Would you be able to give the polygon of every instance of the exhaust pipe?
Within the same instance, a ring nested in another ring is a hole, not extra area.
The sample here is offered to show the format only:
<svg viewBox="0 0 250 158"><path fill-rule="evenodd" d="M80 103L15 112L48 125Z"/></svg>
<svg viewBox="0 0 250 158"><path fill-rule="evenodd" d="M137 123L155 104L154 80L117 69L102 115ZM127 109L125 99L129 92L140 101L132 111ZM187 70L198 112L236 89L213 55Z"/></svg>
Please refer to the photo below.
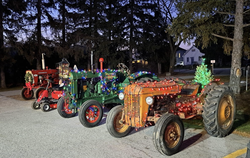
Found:
<svg viewBox="0 0 250 158"><path fill-rule="evenodd" d="M99 59L100 65L100 72L104 71L103 70L103 65L104 59L102 58Z"/></svg>
<svg viewBox="0 0 250 158"><path fill-rule="evenodd" d="M93 64L93 51L91 51L91 69L92 73L94 73Z"/></svg>
<svg viewBox="0 0 250 158"><path fill-rule="evenodd" d="M45 70L45 62L44 57L45 53L42 53L42 69Z"/></svg>

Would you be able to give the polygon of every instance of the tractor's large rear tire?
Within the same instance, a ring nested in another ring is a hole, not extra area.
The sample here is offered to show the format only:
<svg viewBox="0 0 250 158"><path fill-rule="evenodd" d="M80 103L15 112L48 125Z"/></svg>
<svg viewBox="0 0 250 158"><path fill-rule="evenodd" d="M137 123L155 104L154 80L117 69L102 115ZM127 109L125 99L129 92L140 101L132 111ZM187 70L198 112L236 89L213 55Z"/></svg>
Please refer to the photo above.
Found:
<svg viewBox="0 0 250 158"><path fill-rule="evenodd" d="M68 104L66 100L66 103L63 97L61 97L58 101L57 106L57 110L60 116L64 117L65 118L70 118L74 116L75 116L75 114L72 110L68 109L69 104Z"/></svg>
<svg viewBox="0 0 250 158"><path fill-rule="evenodd" d="M44 87L40 87L36 89L34 94L35 96L36 101L45 89Z"/></svg>
<svg viewBox="0 0 250 158"><path fill-rule="evenodd" d="M121 123L120 120L122 116L122 110L123 106L121 105L117 105L119 106L116 106L110 110L107 116L106 122L106 126L109 133L113 136L117 138L120 138L126 136L131 130L131 126Z"/></svg>
<svg viewBox="0 0 250 158"><path fill-rule="evenodd" d="M90 128L95 126L99 124L99 123L102 119L103 115L103 110L101 105L98 101L94 100L87 100L82 104L78 113L79 119L79 120L83 126Z"/></svg>
<svg viewBox="0 0 250 158"><path fill-rule="evenodd" d="M166 113L162 115L156 123L155 128L154 126L153 141L154 145L159 152L164 155L168 155L169 156L175 154L179 149L183 141L184 135L184 127L182 122L180 118L177 116L173 114L169 113Z"/></svg>
<svg viewBox="0 0 250 158"><path fill-rule="evenodd" d="M27 100L32 99L34 94L33 90L30 90L29 92L28 88L23 88L21 91L21 95L23 99Z"/></svg>
<svg viewBox="0 0 250 158"><path fill-rule="evenodd" d="M235 97L232 90L227 86L225 85L218 85L214 87L213 87L206 97L204 106L203 107L203 114L202 112L204 126L208 134L215 137L224 137L229 134L233 126L234 121L236 113L236 104Z"/></svg>

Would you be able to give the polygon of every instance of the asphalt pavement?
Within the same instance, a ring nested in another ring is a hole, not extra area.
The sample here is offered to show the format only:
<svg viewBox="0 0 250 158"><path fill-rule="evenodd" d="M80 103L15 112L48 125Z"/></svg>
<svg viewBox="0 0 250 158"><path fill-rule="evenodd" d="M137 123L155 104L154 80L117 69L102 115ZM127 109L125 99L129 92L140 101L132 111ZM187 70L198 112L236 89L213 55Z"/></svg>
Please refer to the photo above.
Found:
<svg viewBox="0 0 250 158"><path fill-rule="evenodd" d="M232 134L224 138L217 138L209 136L204 129L193 129L191 128L185 129L185 134L184 141L179 152L172 156L161 155L155 148L152 141L152 136L154 127L141 128L138 131L134 130L127 136L119 139L111 136L106 129L106 116L96 128L86 128L81 125L77 116L72 118L67 119L63 118L58 114L57 110L53 110L48 112L43 112L40 110L34 110L30 107L33 100L23 100L20 96L20 90L16 91L0 92L0 158L39 158L43 157L50 158L78 157L87 158L156 158L164 158L168 157L175 158L194 158L192 157L212 158L230 156L231 154L236 155L240 158L246 158L246 148L250 138ZM107 116L107 110L104 115Z"/></svg>

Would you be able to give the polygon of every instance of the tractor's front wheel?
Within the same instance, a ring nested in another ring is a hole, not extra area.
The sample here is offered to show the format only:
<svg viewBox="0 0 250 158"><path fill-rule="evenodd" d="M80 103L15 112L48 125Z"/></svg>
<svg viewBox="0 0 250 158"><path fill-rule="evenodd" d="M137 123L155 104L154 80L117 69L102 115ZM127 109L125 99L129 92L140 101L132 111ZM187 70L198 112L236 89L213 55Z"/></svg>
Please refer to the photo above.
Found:
<svg viewBox="0 0 250 158"><path fill-rule="evenodd" d="M31 104L31 107L35 110L39 109L40 108L40 104L39 104L35 101L34 100Z"/></svg>
<svg viewBox="0 0 250 158"><path fill-rule="evenodd" d="M45 103L41 104L41 110L44 112L46 112L50 110L50 106L49 103Z"/></svg>
<svg viewBox="0 0 250 158"><path fill-rule="evenodd" d="M110 110L107 116L106 122L106 126L109 133L113 136L117 138L120 138L126 136L131 130L131 126L127 125L122 122L124 120L121 120L122 116L122 110L123 106L121 105L117 105L119 106L116 106Z"/></svg>
<svg viewBox="0 0 250 158"><path fill-rule="evenodd" d="M177 116L173 114L169 113L166 113L162 115L157 122L154 128L153 139L154 144L156 148L161 154L166 155L171 155L176 153L181 145L184 137L184 127L182 122L180 118Z"/></svg>
<svg viewBox="0 0 250 158"><path fill-rule="evenodd" d="M44 87L40 87L36 89L34 95L35 95L35 99L38 99L39 97L45 89Z"/></svg>
<svg viewBox="0 0 250 158"><path fill-rule="evenodd" d="M215 137L224 137L229 134L233 126L234 121L236 113L236 104L235 97L232 90L227 86L225 85L220 85L213 87L206 97L204 106L203 107L203 114L202 112L204 126L208 134Z"/></svg>
<svg viewBox="0 0 250 158"><path fill-rule="evenodd" d="M75 114L72 110L69 109L69 105L68 100L64 100L64 99L62 96L58 101L57 106L57 110L60 116L64 117L65 118L70 118L76 115Z"/></svg>
<svg viewBox="0 0 250 158"><path fill-rule="evenodd" d="M21 95L23 99L27 100L32 99L32 98L34 94L33 90L29 90L28 88L23 88L21 91Z"/></svg>
<svg viewBox="0 0 250 158"><path fill-rule="evenodd" d="M82 125L86 127L93 127L97 125L98 125L101 120L103 116L103 110L101 105L98 101L94 100L86 100L81 106L78 115L79 115L79 119Z"/></svg>

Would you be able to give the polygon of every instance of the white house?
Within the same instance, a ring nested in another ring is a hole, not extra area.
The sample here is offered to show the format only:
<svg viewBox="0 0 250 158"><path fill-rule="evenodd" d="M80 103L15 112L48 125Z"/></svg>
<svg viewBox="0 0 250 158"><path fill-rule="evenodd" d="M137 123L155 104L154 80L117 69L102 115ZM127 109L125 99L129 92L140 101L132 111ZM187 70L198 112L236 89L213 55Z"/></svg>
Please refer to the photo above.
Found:
<svg viewBox="0 0 250 158"><path fill-rule="evenodd" d="M184 65L191 65L196 62L199 64L203 63L202 62L202 56L206 55L205 54L200 52L200 50L194 46L193 46L185 52L182 57L183 57Z"/></svg>
<svg viewBox="0 0 250 158"><path fill-rule="evenodd" d="M182 48L179 47L176 52L176 63L182 62L183 60L183 55L185 54L186 50Z"/></svg>

